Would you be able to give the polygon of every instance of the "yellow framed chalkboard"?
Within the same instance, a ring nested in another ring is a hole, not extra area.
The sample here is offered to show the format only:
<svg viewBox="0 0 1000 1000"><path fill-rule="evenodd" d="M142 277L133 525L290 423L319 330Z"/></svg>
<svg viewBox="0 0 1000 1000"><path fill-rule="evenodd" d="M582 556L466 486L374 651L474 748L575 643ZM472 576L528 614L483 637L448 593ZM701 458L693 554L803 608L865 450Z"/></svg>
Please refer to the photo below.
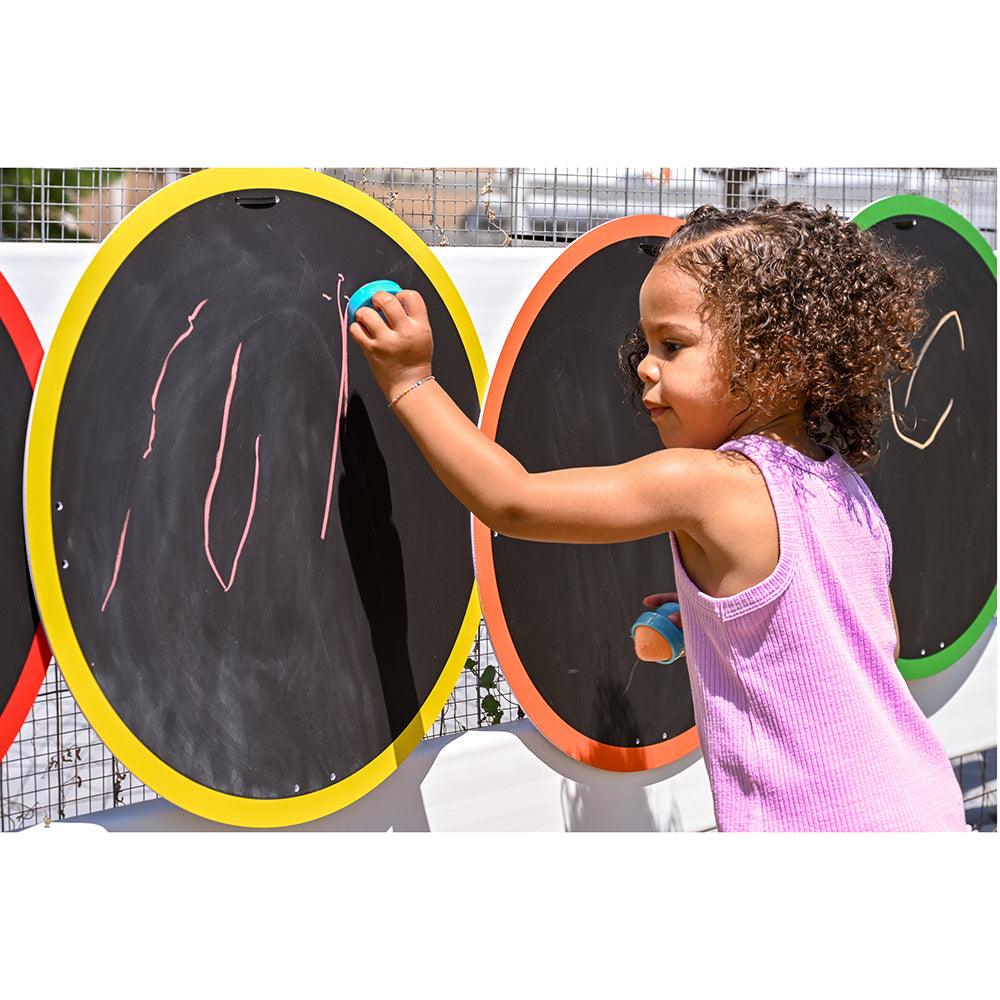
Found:
<svg viewBox="0 0 1000 1000"><path fill-rule="evenodd" d="M30 425L25 476L30 564L42 620L70 688L101 739L132 772L174 804L210 819L243 826L284 826L320 817L353 802L385 778L413 748L442 709L468 654L480 616L466 511L444 491L391 413L346 329L346 304L352 290L378 277L422 291L435 326L437 375L471 418L477 419L487 372L481 348L459 293L427 246L395 215L364 194L320 173L295 169L211 169L185 177L143 202L107 237L68 303L40 375Z"/></svg>

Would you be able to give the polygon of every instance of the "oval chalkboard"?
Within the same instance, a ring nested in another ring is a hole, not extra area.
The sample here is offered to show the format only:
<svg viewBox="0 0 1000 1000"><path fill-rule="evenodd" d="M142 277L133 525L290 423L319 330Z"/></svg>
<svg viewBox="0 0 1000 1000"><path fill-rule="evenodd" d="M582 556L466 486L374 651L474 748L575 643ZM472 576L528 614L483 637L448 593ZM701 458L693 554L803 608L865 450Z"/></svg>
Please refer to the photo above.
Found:
<svg viewBox="0 0 1000 1000"><path fill-rule="evenodd" d="M51 657L40 622L31 587L25 542L22 486L25 442L33 389L44 352L30 321L15 293L0 273L0 372L2 428L0 432L0 598L3 613L0 617L0 759L5 755L29 713L42 683Z"/></svg>
<svg viewBox="0 0 1000 1000"><path fill-rule="evenodd" d="M900 669L907 678L927 676L952 665L972 646L996 612L996 339L997 335L996 256L979 232L958 213L933 199L901 195L874 202L855 217L856 223L939 267L942 279L927 299L928 321L914 347L918 368L892 383L893 412L882 433L883 454L867 479L885 515L894 541L893 595L899 623L901 646Z"/></svg>
<svg viewBox="0 0 1000 1000"><path fill-rule="evenodd" d="M495 536L478 521L474 526L477 572L487 626L502 669L525 712L552 743L577 760L608 770L639 771L669 763L697 748L691 692L684 660L668 666L636 660L629 631L646 595L675 587L670 547L667 537L615 545L568 545L531 542ZM669 217L638 216L607 223L578 238L545 272L519 312L498 359L483 410L481 428L516 456L529 471L624 462L662 447L657 430L624 399L616 352L626 333L638 323L638 293L652 263L648 244L658 245L682 223Z"/></svg>
<svg viewBox="0 0 1000 1000"><path fill-rule="evenodd" d="M365 794L398 765L440 713L468 654L479 619L467 513L442 487L393 415L347 331L346 304L352 291L374 278L389 278L423 293L436 334L435 373L464 411L476 420L486 367L467 312L450 280L424 243L386 208L347 185L305 170L208 170L175 183L140 206L107 238L66 309L40 377L28 448L29 546L40 609L58 660L81 707L110 749L145 782L178 805L209 818L251 826L288 825L327 814Z"/></svg>

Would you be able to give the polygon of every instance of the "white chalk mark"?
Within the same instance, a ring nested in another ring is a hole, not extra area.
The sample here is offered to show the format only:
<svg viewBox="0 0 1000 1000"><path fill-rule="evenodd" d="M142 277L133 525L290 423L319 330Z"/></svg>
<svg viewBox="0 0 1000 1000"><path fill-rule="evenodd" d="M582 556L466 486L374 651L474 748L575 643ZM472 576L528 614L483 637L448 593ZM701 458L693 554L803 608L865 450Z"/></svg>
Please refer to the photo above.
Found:
<svg viewBox="0 0 1000 1000"><path fill-rule="evenodd" d="M342 345L341 360L341 375L337 408L335 418L334 438L329 473L324 515L321 532L321 539L325 539L332 499L336 464L339 446L339 434L342 415L346 414L346 407L348 387L347 326L346 297L341 295L341 289L344 279L343 274L338 274L337 305L340 321Z"/></svg>
<svg viewBox="0 0 1000 1000"><path fill-rule="evenodd" d="M101 608L103 614L111 595L116 585L122 559L124 545L131 512L131 507L127 512L121 533L113 575L111 583Z"/></svg>
<svg viewBox="0 0 1000 1000"><path fill-rule="evenodd" d="M153 412L151 422L149 439L147 447L141 458L146 459L151 452L155 435L156 419L156 404L159 391L171 356L178 346L193 332L195 319L207 300L201 301L194 310L192 314L188 316L189 325L186 331L179 336L167 353L153 391L151 399L151 408Z"/></svg>
<svg viewBox="0 0 1000 1000"><path fill-rule="evenodd" d="M964 331L957 311L953 310L942 317L924 344L917 358L914 369L910 376L904 401L904 406L909 405L910 396L915 378L926 353L934 339L947 321L953 318L957 326L961 350L965 351ZM932 444L953 407L954 399L950 399L929 437L924 442L919 442L907 436L900 430L898 422L891 382L887 385L889 389L890 411L893 427L896 433L902 440L920 450L924 450Z"/></svg>
<svg viewBox="0 0 1000 1000"><path fill-rule="evenodd" d="M210 551L210 520L212 500L221 469L222 460L225 447L230 409L237 376L242 343L237 348L232 365L230 381L224 407L219 447L217 452L214 472L206 496L204 511L204 543L207 560L224 591L228 592L234 581L239 560L248 535L255 508L259 479L260 462L259 457L260 434L255 440L255 473L250 504L244 531L235 555L228 583L223 580Z"/></svg>
<svg viewBox="0 0 1000 1000"><path fill-rule="evenodd" d="M622 695L625 695L631 685L639 661L637 658L630 672L629 678L625 688L622 693Z"/></svg>

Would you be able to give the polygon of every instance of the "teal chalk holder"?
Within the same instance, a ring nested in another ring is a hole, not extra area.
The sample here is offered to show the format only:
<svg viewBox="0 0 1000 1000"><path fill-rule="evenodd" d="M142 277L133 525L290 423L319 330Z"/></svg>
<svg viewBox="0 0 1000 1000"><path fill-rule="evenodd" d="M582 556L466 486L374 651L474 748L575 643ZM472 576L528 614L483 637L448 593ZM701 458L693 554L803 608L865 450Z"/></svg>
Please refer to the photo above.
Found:
<svg viewBox="0 0 1000 1000"><path fill-rule="evenodd" d="M363 285L352 294L348 302L347 313L348 327L354 322L357 310L363 307L372 307L373 295L380 291L385 291L395 295L402 290L399 284L391 280L378 280Z"/></svg>
<svg viewBox="0 0 1000 1000"><path fill-rule="evenodd" d="M684 640L682 630L669 619L668 615L680 611L679 603L668 602L655 609L645 612L639 616L633 624L631 633L634 640L636 629L641 626L649 627L661 635L670 645L673 655L670 659L655 661L664 664L672 663L684 653Z"/></svg>

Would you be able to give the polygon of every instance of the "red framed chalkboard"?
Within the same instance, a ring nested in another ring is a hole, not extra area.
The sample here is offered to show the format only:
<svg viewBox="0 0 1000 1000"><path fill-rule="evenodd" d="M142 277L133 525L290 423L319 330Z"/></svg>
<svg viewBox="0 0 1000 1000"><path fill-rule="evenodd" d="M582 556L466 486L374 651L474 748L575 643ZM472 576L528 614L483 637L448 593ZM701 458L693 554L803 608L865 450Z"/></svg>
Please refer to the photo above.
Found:
<svg viewBox="0 0 1000 1000"><path fill-rule="evenodd" d="M25 441L33 390L43 355L43 350L28 316L7 280L0 273L0 380L2 387L3 434L0 443L0 461L3 471L0 481L0 586L4 611L0 619L0 758L6 753L30 711L44 678L51 656L39 619L30 582L25 544L22 480Z"/></svg>

